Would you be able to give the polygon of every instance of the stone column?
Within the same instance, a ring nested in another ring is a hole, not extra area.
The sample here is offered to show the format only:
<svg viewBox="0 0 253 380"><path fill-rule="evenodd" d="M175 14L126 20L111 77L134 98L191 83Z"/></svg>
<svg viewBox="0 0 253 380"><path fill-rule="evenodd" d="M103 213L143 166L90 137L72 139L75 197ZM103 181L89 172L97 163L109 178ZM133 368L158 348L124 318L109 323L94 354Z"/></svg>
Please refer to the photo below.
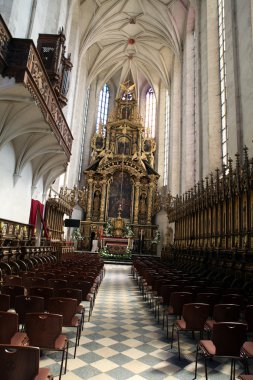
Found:
<svg viewBox="0 0 253 380"><path fill-rule="evenodd" d="M104 220L105 207L106 201L106 194L107 182L107 178L105 177L103 177L102 184L101 200L100 209L100 222L103 222Z"/></svg>
<svg viewBox="0 0 253 380"><path fill-rule="evenodd" d="M133 220L134 224L138 224L138 220L139 206L139 202L140 188L140 184L139 179L138 179L135 184L135 191L134 208L134 216Z"/></svg>
<svg viewBox="0 0 253 380"><path fill-rule="evenodd" d="M209 167L203 170L208 170L203 173L205 175L221 166L221 158L222 154L221 147L221 126L220 91L219 68L219 59L218 36L218 11L217 2L213 1L206 1L207 9L207 13L207 63L208 85L207 89L208 103L208 149ZM207 152L203 152L203 154L207 154Z"/></svg>
<svg viewBox="0 0 253 380"><path fill-rule="evenodd" d="M169 155L169 187L173 196L180 193L180 176L181 178L180 170L181 162L180 164L181 134L181 64L179 59L175 57L173 65L172 83L171 92L171 119Z"/></svg>

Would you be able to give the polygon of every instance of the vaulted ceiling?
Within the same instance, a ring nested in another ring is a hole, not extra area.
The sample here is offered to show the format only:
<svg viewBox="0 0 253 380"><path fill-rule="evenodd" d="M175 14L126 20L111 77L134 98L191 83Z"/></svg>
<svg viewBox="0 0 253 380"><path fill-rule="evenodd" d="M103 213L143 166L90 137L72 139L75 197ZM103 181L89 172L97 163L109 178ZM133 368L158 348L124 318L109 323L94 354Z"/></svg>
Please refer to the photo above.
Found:
<svg viewBox="0 0 253 380"><path fill-rule="evenodd" d="M131 77L138 84L137 93L145 83L149 83L154 89L162 81L165 87L169 88L171 71L174 57L181 57L183 40L189 19L194 19L194 1L186 0L82 0L81 5L81 13L80 18L82 22L80 56L85 62L87 69L89 83L96 79L101 86L107 81L113 80L118 88L118 82L122 83Z"/></svg>

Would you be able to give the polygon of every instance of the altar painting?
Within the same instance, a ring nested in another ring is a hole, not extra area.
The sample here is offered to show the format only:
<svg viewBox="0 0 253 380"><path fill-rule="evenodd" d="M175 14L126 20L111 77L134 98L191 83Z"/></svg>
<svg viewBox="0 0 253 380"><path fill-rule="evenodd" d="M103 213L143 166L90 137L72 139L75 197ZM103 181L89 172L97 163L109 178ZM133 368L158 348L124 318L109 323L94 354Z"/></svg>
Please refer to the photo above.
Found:
<svg viewBox="0 0 253 380"><path fill-rule="evenodd" d="M130 176L127 172L115 172L113 176L112 182L110 186L109 202L108 213L108 218L117 218L120 205L122 210L121 216L126 219L130 219L131 209L131 201L132 187L131 183Z"/></svg>

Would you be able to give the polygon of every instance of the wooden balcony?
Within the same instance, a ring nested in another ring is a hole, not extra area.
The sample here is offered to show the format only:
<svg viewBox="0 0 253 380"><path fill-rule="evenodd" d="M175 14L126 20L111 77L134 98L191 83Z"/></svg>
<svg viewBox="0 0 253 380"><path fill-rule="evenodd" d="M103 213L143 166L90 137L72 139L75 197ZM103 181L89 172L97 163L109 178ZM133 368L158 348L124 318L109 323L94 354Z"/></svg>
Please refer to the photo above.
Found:
<svg viewBox="0 0 253 380"><path fill-rule="evenodd" d="M29 115L33 115L31 122L35 125L35 119L39 121L40 128L37 133L44 131L45 135L51 136L52 144L57 152L63 152L65 157L60 164L66 165L70 158L73 138L55 93L49 79L38 52L32 40L12 38L10 33L2 18L0 16L0 73L5 80L4 86L0 90L0 101L4 102L11 101L16 104L22 102L30 103L33 107ZM9 132L11 136L17 135L14 130L13 133ZM1 144L6 141L0 141ZM22 126L20 126L21 131L22 133ZM27 129L24 133L27 133Z"/></svg>

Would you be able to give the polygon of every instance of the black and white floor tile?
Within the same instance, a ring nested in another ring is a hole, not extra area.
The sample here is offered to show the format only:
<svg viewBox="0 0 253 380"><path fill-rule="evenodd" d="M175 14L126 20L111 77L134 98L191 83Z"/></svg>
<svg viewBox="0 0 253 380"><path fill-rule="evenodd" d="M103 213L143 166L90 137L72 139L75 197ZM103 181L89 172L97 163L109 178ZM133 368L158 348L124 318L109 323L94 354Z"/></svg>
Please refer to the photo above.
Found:
<svg viewBox="0 0 253 380"><path fill-rule="evenodd" d="M165 332L155 319L147 303L145 303L136 283L130 275L130 265L121 265L105 264L106 272L98 293L90 322L86 321L77 351L77 357L73 359L75 332L68 329L64 330L71 340L71 344L67 372L61 379L66 380L159 380L192 380L194 376L195 352L196 343L191 336L182 336L182 356L180 361L178 357L176 344L171 348ZM209 380L229 380L230 362L222 360L209 360L208 365ZM51 353L41 357L41 366L49 367L56 380L59 372L60 354ZM198 380L204 380L204 364L201 359L198 368ZM241 374L243 370L239 363L236 373Z"/></svg>

